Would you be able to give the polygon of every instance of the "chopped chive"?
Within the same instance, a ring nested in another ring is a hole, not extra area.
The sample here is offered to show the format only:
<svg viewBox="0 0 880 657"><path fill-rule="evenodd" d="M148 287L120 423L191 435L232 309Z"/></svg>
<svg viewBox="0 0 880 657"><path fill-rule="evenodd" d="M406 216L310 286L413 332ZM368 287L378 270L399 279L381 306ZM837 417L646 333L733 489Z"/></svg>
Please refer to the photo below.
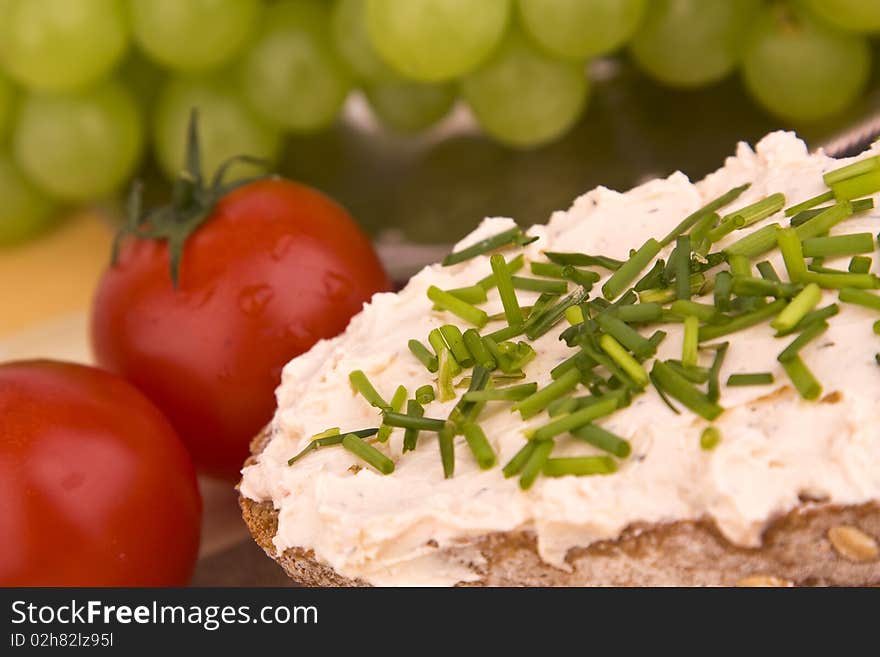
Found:
<svg viewBox="0 0 880 657"><path fill-rule="evenodd" d="M745 225L745 221L742 217L736 216L732 216L723 220L715 227L707 232L706 239L711 243L718 242L726 236Z"/></svg>
<svg viewBox="0 0 880 657"><path fill-rule="evenodd" d="M490 380L493 386L504 386L508 384L523 380L526 376L525 373L519 372L512 374L496 374L491 376ZM472 381L472 377L463 377L456 385L457 388L469 388Z"/></svg>
<svg viewBox="0 0 880 657"><path fill-rule="evenodd" d="M454 363L456 362L449 349L445 347L440 350L438 359L439 363L438 378L438 397L441 402L449 401L455 398L456 396L453 386L452 380L455 375Z"/></svg>
<svg viewBox="0 0 880 657"><path fill-rule="evenodd" d="M395 412L401 411L407 399L407 390L404 386L400 385L396 390L390 402L390 409ZM383 423L379 428L377 435L377 440L380 442L386 442L392 431L392 427Z"/></svg>
<svg viewBox="0 0 880 657"><path fill-rule="evenodd" d="M782 363L789 361L798 356L800 352L806 345L817 337L823 334L829 327L828 322L822 321L811 324L808 326L777 356L777 360Z"/></svg>
<svg viewBox="0 0 880 657"><path fill-rule="evenodd" d="M309 453L319 448L341 444L345 435L352 434L360 438L367 438L377 434L379 428L370 428L344 433L329 433L333 430L328 430L311 438L306 447L293 457L288 460L287 465L292 465Z"/></svg>
<svg viewBox="0 0 880 657"><path fill-rule="evenodd" d="M720 271L715 279L714 300L715 306L721 311L726 311L730 309L731 305L732 284L733 278L729 272L725 271Z"/></svg>
<svg viewBox="0 0 880 657"><path fill-rule="evenodd" d="M608 334L603 334L600 338L599 342L600 346L616 364L624 370L637 386L644 387L649 383L648 375L644 368L615 338Z"/></svg>
<svg viewBox="0 0 880 657"><path fill-rule="evenodd" d="M427 384L416 389L415 394L415 399L420 405L425 405L435 400L435 391L433 385Z"/></svg>
<svg viewBox="0 0 880 657"><path fill-rule="evenodd" d="M578 324L582 324L585 320L581 306L576 305L566 308L564 315L569 324L573 326Z"/></svg>
<svg viewBox="0 0 880 657"><path fill-rule="evenodd" d="M777 317L770 322L770 326L781 332L790 330L818 305L822 297L822 290L814 283L810 283L799 293L795 296L785 308L781 311Z"/></svg>
<svg viewBox="0 0 880 657"><path fill-rule="evenodd" d="M509 372L512 370L511 363L511 358L500 351L498 344L491 334L482 338L482 341L487 351L491 356L496 364L496 366L504 372Z"/></svg>
<svg viewBox="0 0 880 657"><path fill-rule="evenodd" d="M795 230L791 228L781 229L777 234L777 240L789 277L792 282L801 282L806 271L806 265L802 249L802 243Z"/></svg>
<svg viewBox="0 0 880 657"><path fill-rule="evenodd" d="M426 368L430 372L435 372L439 369L439 364L436 356L429 351L419 340L411 339L408 343L408 347L410 351Z"/></svg>
<svg viewBox="0 0 880 657"><path fill-rule="evenodd" d="M851 260L848 267L848 271L852 273L858 273L865 274L869 273L872 265L872 258L865 256L854 256Z"/></svg>
<svg viewBox="0 0 880 657"><path fill-rule="evenodd" d="M747 373L731 374L728 379L726 385L732 387L743 386L766 385L771 384L775 381L771 372L759 372L757 373Z"/></svg>
<svg viewBox="0 0 880 657"><path fill-rule="evenodd" d="M653 371L649 373L649 378L659 396L664 403L671 411L677 415L681 413L664 391Z"/></svg>
<svg viewBox="0 0 880 657"><path fill-rule="evenodd" d="M512 274L519 271L524 266L525 262L524 255L520 254L506 262L509 272ZM479 286L488 291L496 286L495 274L490 274L476 283Z"/></svg>
<svg viewBox="0 0 880 657"><path fill-rule="evenodd" d="M664 330L656 330L647 340L654 346L655 352L660 343L664 340L667 334Z"/></svg>
<svg viewBox="0 0 880 657"><path fill-rule="evenodd" d="M488 351L479 333L474 328L469 328L463 332L463 338L465 346L474 359L476 364L485 368L490 371L495 369L497 364L492 356Z"/></svg>
<svg viewBox="0 0 880 657"><path fill-rule="evenodd" d="M551 378L557 379L566 372L572 369L581 369L595 364L589 356L582 351L580 351L575 354L551 369Z"/></svg>
<svg viewBox="0 0 880 657"><path fill-rule="evenodd" d="M795 228L798 238L802 241L827 233L833 227L853 214L853 208L851 203L844 201L831 206L807 221Z"/></svg>
<svg viewBox="0 0 880 657"><path fill-rule="evenodd" d="M869 253L874 251L874 235L867 233L860 233L811 238L803 241L803 254L807 257L829 257Z"/></svg>
<svg viewBox="0 0 880 657"><path fill-rule="evenodd" d="M473 304L485 303L487 300L486 290L482 287L478 285L449 289L446 292L463 301Z"/></svg>
<svg viewBox="0 0 880 657"><path fill-rule="evenodd" d="M695 367L698 363L698 352L699 320L696 316L690 315L685 318L684 327L682 353L681 360L684 367Z"/></svg>
<svg viewBox="0 0 880 657"><path fill-rule="evenodd" d="M733 212L722 218L722 222L739 218L743 220L743 228L763 220L783 209L786 201L785 196L781 193L776 192L770 195L738 210Z"/></svg>
<svg viewBox="0 0 880 657"><path fill-rule="evenodd" d="M700 208L684 219L663 238L660 243L663 246L668 245L680 235L688 230L708 214L712 213L734 201L737 198L750 186L750 182L732 189L710 202Z"/></svg>
<svg viewBox="0 0 880 657"><path fill-rule="evenodd" d="M658 259L648 272L634 285L633 289L637 292L639 292L660 287L663 285L663 278L665 270L665 263L663 259Z"/></svg>
<svg viewBox="0 0 880 657"><path fill-rule="evenodd" d="M440 330L441 329L432 329L429 333L428 340L438 359L438 371L439 369L439 357L443 351L449 352L450 360L449 366L451 370L450 376L454 377L461 372L461 366L451 353L447 344Z"/></svg>
<svg viewBox="0 0 880 657"><path fill-rule="evenodd" d="M511 367L515 370L520 370L529 362L535 358L537 354L532 346L527 343L520 340L515 346L515 349L511 351Z"/></svg>
<svg viewBox="0 0 880 657"><path fill-rule="evenodd" d="M828 191L806 200L785 209L785 215L790 217L796 215L801 212L815 207L816 206L834 199L834 195L832 191Z"/></svg>
<svg viewBox="0 0 880 657"><path fill-rule="evenodd" d="M534 430L531 436L531 440L536 442L547 441L562 433L568 432L583 426L599 418L614 412L618 408L619 398L608 396L586 407L552 421Z"/></svg>
<svg viewBox="0 0 880 657"><path fill-rule="evenodd" d="M529 339L534 340L545 334L555 326L563 317L566 309L571 306L579 304L587 298L588 293L584 288L579 288L566 296L553 306L548 308L535 318L530 317L525 327L525 334Z"/></svg>
<svg viewBox="0 0 880 657"><path fill-rule="evenodd" d="M404 433L402 452L412 451L416 449L419 433L419 429L410 427L406 427ZM409 400L407 403L407 416L417 418L423 417L424 411L422 406L417 400Z"/></svg>
<svg viewBox="0 0 880 657"><path fill-rule="evenodd" d="M660 318L662 310L662 306L657 303L638 303L615 308L614 315L623 322L632 323L651 322Z"/></svg>
<svg viewBox="0 0 880 657"><path fill-rule="evenodd" d="M445 257L441 264L444 266L448 266L462 262L496 249L516 244L522 239L523 233L520 228L515 227L492 236L477 242L470 246L465 248L460 251L451 253Z"/></svg>
<svg viewBox="0 0 880 657"><path fill-rule="evenodd" d="M485 402L468 400L462 397L456 404L450 413L448 420L457 428L470 421L475 421L477 416L485 406ZM473 371L468 387L467 392L470 393L482 391L491 386L491 378L489 370L476 365Z"/></svg>
<svg viewBox="0 0 880 657"><path fill-rule="evenodd" d="M823 180L828 187L835 184L854 177L880 169L880 156L871 156L827 172L823 176Z"/></svg>
<svg viewBox="0 0 880 657"><path fill-rule="evenodd" d="M392 473L395 467L393 461L386 456L376 448L368 444L354 434L346 434L342 440L342 446L349 451L370 465L383 474L387 475Z"/></svg>
<svg viewBox="0 0 880 657"><path fill-rule="evenodd" d="M525 399L534 394L538 388L537 383L531 383L521 384L499 389L495 388L477 391L468 392L464 394L463 399L469 402L504 401L520 401Z"/></svg>
<svg viewBox="0 0 880 657"><path fill-rule="evenodd" d="M836 183L831 186L835 196L838 201L847 201L861 197L873 195L880 190L880 168Z"/></svg>
<svg viewBox="0 0 880 657"><path fill-rule="evenodd" d="M427 297L443 310L446 310L456 315L462 319L481 328L487 323L488 319L487 313L473 305L461 300L454 296L432 285L427 289Z"/></svg>
<svg viewBox="0 0 880 657"><path fill-rule="evenodd" d="M761 277L768 281L781 282L781 280L771 263L765 260L757 264L756 266Z"/></svg>
<svg viewBox="0 0 880 657"><path fill-rule="evenodd" d="M812 373L799 356L795 357L782 363L783 368L802 398L809 400L813 400L819 397L822 391L821 384L817 381Z"/></svg>
<svg viewBox="0 0 880 657"><path fill-rule="evenodd" d="M787 303L786 299L778 299L757 309L731 318L729 322L722 324L701 326L699 333L699 341L703 342L743 330L761 323L780 312Z"/></svg>
<svg viewBox="0 0 880 657"><path fill-rule="evenodd" d="M712 401L692 384L661 361L656 360L651 371L654 376L655 384L667 394L674 398L694 412L707 420L712 421L723 412L723 408L716 403Z"/></svg>
<svg viewBox="0 0 880 657"><path fill-rule="evenodd" d="M354 390L358 393L371 405L377 408L384 410L388 409L389 405L374 388L362 370L354 370L349 375L349 380Z"/></svg>
<svg viewBox="0 0 880 657"><path fill-rule="evenodd" d="M636 356L644 358L651 356L656 352L656 348L645 338L637 331L615 316L605 313L596 316L596 321L603 331L611 336L629 350L633 352Z"/></svg>
<svg viewBox="0 0 880 657"><path fill-rule="evenodd" d="M781 228L778 223L772 223L757 230L749 234L726 247L724 250L729 256L736 255L741 255L752 258L762 255L773 248L776 244L777 239L776 234Z"/></svg>
<svg viewBox="0 0 880 657"><path fill-rule="evenodd" d="M701 449L708 451L712 450L720 443L721 437L720 431L715 426L709 426L704 429L701 435L700 444Z"/></svg>
<svg viewBox="0 0 880 657"><path fill-rule="evenodd" d="M505 478L509 478L518 475L522 470L528 460L529 460L537 445L534 441L527 441L523 447L519 450L503 468L502 471Z"/></svg>
<svg viewBox="0 0 880 657"><path fill-rule="evenodd" d="M863 289L873 289L880 288L880 278L872 274L859 274L846 272L836 273L819 273L808 271L804 274L804 282L813 282L826 289L856 288Z"/></svg>
<svg viewBox="0 0 880 657"><path fill-rule="evenodd" d="M876 310L880 310L880 296L873 294L862 289L842 288L839 293L839 300L843 302L855 304Z"/></svg>
<svg viewBox="0 0 880 657"><path fill-rule="evenodd" d="M530 262L530 269L531 273L537 276L541 276L558 279L564 279L563 272L565 266L560 264L541 262Z"/></svg>
<svg viewBox="0 0 880 657"><path fill-rule="evenodd" d="M513 276L512 275L511 280L513 288L521 290L561 295L566 293L568 286L566 282L562 280L547 280Z"/></svg>
<svg viewBox="0 0 880 657"><path fill-rule="evenodd" d="M531 320L540 316L554 303L558 300L560 295L546 293L542 293L533 305L531 310L528 315L528 319Z"/></svg>
<svg viewBox="0 0 880 657"><path fill-rule="evenodd" d="M519 485L522 490L528 490L534 483L538 476L542 471L555 445L551 439L537 444L522 469L519 482Z"/></svg>
<svg viewBox="0 0 880 657"><path fill-rule="evenodd" d="M446 479L452 478L454 474L455 460L454 440L455 434L455 430L452 424L447 422L443 428L438 433L438 442L444 475Z"/></svg>
<svg viewBox="0 0 880 657"><path fill-rule="evenodd" d="M474 360L464 342L462 333L457 326L451 324L447 324L440 327L440 332L456 361L463 367L467 368L473 366Z"/></svg>
<svg viewBox="0 0 880 657"><path fill-rule="evenodd" d="M627 458L631 452L631 446L628 441L594 424L587 424L571 432L573 436L614 455L620 458Z"/></svg>
<svg viewBox="0 0 880 657"><path fill-rule="evenodd" d="M611 457L603 456L594 456L590 457L568 457L547 459L544 464L543 475L550 477L575 476L602 475L615 473L617 469L615 461Z"/></svg>
<svg viewBox="0 0 880 657"><path fill-rule="evenodd" d="M684 366L681 361L667 360L666 364L675 371L690 382L699 384L706 383L709 377L709 370L696 366Z"/></svg>
<svg viewBox="0 0 880 657"><path fill-rule="evenodd" d="M676 298L674 289L669 288L663 288L659 289L650 289L642 291L638 293L638 298L641 303L659 303L663 304L672 302ZM699 294L706 282L706 278L703 274L697 273L690 276L691 295Z"/></svg>
<svg viewBox="0 0 880 657"><path fill-rule="evenodd" d="M544 252L544 254L551 262L561 265L584 266L598 266L611 271L617 270L623 263L618 260L604 256L597 256L580 253Z"/></svg>
<svg viewBox="0 0 880 657"><path fill-rule="evenodd" d="M874 322L873 327L873 332L878 335L880 335L880 320L878 320Z"/></svg>
<svg viewBox="0 0 880 657"><path fill-rule="evenodd" d="M838 314L840 307L836 304L831 304L822 308L813 311L809 313L795 325L792 329L784 331L780 331L775 334L775 337L781 337L796 332L805 330L809 326L823 321Z"/></svg>
<svg viewBox="0 0 880 657"><path fill-rule="evenodd" d="M751 263L748 257L741 255L730 255L729 260L730 271L734 276L747 277L751 277L752 273L751 267Z"/></svg>
<svg viewBox="0 0 880 657"><path fill-rule="evenodd" d="M675 289L677 298L686 300L690 299L691 295L689 282L691 255L691 238L687 235L683 235L676 238L676 248L677 256L675 264Z"/></svg>
<svg viewBox="0 0 880 657"><path fill-rule="evenodd" d="M652 259L656 257L662 247L660 243L652 238L644 243L631 257L606 280L602 287L603 296L607 299L612 300L619 296L636 278Z"/></svg>
<svg viewBox="0 0 880 657"><path fill-rule="evenodd" d="M514 404L511 410L518 411L523 420L529 419L546 409L550 403L572 391L580 383L580 372L573 368L543 388L536 391L528 397Z"/></svg>
<svg viewBox="0 0 880 657"><path fill-rule="evenodd" d="M475 423L469 422L462 427L465 438L475 458L480 469L490 469L496 464L496 455L485 434L481 427Z"/></svg>
<svg viewBox="0 0 880 657"><path fill-rule="evenodd" d="M686 300L676 300L671 304L670 309L673 313L685 318L691 316L695 317L702 321L711 323L721 321L725 319L715 306Z"/></svg>
<svg viewBox="0 0 880 657"><path fill-rule="evenodd" d="M386 410L383 414L384 422L390 426L436 432L440 431L446 424L446 420L422 417L416 417Z"/></svg>
<svg viewBox="0 0 880 657"><path fill-rule="evenodd" d="M756 277L734 275L733 279L732 288L733 292L740 296L751 296L764 297L771 296L779 298L789 298L793 297L800 291L800 287L794 284L790 284L772 281Z"/></svg>
<svg viewBox="0 0 880 657"><path fill-rule="evenodd" d="M517 325L513 326L508 326L488 334L483 338L491 338L495 343L500 343L520 335L523 331L525 325Z"/></svg>
<svg viewBox="0 0 880 657"><path fill-rule="evenodd" d="M555 417L564 414L568 414L579 409L579 403L577 399L573 397L567 397L565 398L557 399L548 406L548 413L550 417Z"/></svg>
<svg viewBox="0 0 880 657"><path fill-rule="evenodd" d="M499 254L491 255L490 262L491 267L496 279L496 283L501 299L504 311L509 326L520 326L523 322L522 312L519 305L509 271L508 271L504 257Z"/></svg>
<svg viewBox="0 0 880 657"><path fill-rule="evenodd" d="M578 269L570 265L565 265L562 273L565 280L570 281L587 289L592 289L593 284L597 282L601 277L595 272Z"/></svg>
<svg viewBox="0 0 880 657"><path fill-rule="evenodd" d="M341 429L338 427L332 427L311 436L310 440L314 441L329 437L338 436L341 434Z"/></svg>

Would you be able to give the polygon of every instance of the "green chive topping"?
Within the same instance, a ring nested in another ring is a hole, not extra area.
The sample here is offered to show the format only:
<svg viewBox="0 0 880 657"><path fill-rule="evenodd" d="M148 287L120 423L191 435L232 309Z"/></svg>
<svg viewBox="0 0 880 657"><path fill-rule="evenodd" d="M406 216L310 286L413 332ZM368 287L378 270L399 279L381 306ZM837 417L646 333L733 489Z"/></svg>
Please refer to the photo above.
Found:
<svg viewBox="0 0 880 657"><path fill-rule="evenodd" d="M474 244L459 251L447 255L442 262L442 266L448 266L462 262L497 249L521 243L524 234L520 228L516 227L507 230L485 239L479 241Z"/></svg>
<svg viewBox="0 0 880 657"><path fill-rule="evenodd" d="M617 469L615 461L611 457L601 456L591 457L572 457L547 459L544 464L543 474L548 477L577 476L602 475L615 473Z"/></svg>
<svg viewBox="0 0 880 657"><path fill-rule="evenodd" d="M795 230L791 228L781 229L777 234L777 240L789 277L792 282L801 282L806 271L806 265L802 249L802 243Z"/></svg>
<svg viewBox="0 0 880 657"><path fill-rule="evenodd" d="M562 319L567 308L581 303L587 298L588 293L584 288L579 288L566 296L553 306L547 309L537 316L531 316L525 326L525 334L531 340L535 340L549 331Z"/></svg>
<svg viewBox="0 0 880 657"><path fill-rule="evenodd" d="M656 351L656 347L649 341L619 318L607 313L602 313L596 317L596 321L603 331L612 337L637 356L642 358L646 358L653 355Z"/></svg>
<svg viewBox="0 0 880 657"><path fill-rule="evenodd" d="M847 202L841 202L826 209L809 220L794 229L801 241L819 236L830 231L830 229L849 217L853 214L853 208L851 203Z"/></svg>
<svg viewBox="0 0 880 657"><path fill-rule="evenodd" d="M838 314L840 307L836 304L831 304L822 308L813 311L809 313L791 330L777 332L775 337L781 337L791 333L805 330L809 326L826 320Z"/></svg>
<svg viewBox="0 0 880 657"><path fill-rule="evenodd" d="M512 274L519 271L525 265L525 259L523 254L519 254L507 262L508 271ZM494 274L491 274L477 282L477 285L487 291L497 286Z"/></svg>
<svg viewBox="0 0 880 657"><path fill-rule="evenodd" d="M612 271L618 270L623 263L618 260L604 256L596 256L580 253L545 252L545 256L553 263L560 265L585 266L597 266Z"/></svg>
<svg viewBox="0 0 880 657"><path fill-rule="evenodd" d="M523 325L523 318L510 275L504 258L500 254L496 254L490 257L490 263L496 282L503 306L505 315L510 327Z"/></svg>
<svg viewBox="0 0 880 657"><path fill-rule="evenodd" d="M858 274L846 272L836 273L819 273L808 271L804 274L804 282L814 282L823 288L840 289L844 288L875 289L880 288L880 278L872 274Z"/></svg>
<svg viewBox="0 0 880 657"><path fill-rule="evenodd" d="M496 462L496 455L487 438L482 428L475 423L466 423L463 427L463 433L479 467L484 470L492 468Z"/></svg>
<svg viewBox="0 0 880 657"><path fill-rule="evenodd" d="M872 265L872 258L864 256L854 256L851 260L848 267L848 271L852 273L858 273L865 274L869 273Z"/></svg>
<svg viewBox="0 0 880 657"><path fill-rule="evenodd" d="M435 400L435 391L433 385L427 384L416 389L415 396L415 400L421 405L425 405Z"/></svg>
<svg viewBox="0 0 880 657"><path fill-rule="evenodd" d="M416 449L419 433L419 429L408 427L404 430L403 447L403 452L412 451ZM409 400L407 403L407 416L415 418L423 418L424 410L421 404L415 400Z"/></svg>
<svg viewBox="0 0 880 657"><path fill-rule="evenodd" d="M810 238L803 241L803 255L807 257L830 257L869 253L874 251L874 236L870 233L857 233L852 234Z"/></svg>
<svg viewBox="0 0 880 657"><path fill-rule="evenodd" d="M709 400L714 403L718 401L720 397L720 371L729 346L729 342L724 342L717 346L715 350L715 355L712 365L710 366L707 387L707 396Z"/></svg>
<svg viewBox="0 0 880 657"><path fill-rule="evenodd" d="M472 286L457 288L447 290L448 293L457 298L468 303L475 304L485 303L487 300L486 290L477 284Z"/></svg>
<svg viewBox="0 0 880 657"><path fill-rule="evenodd" d="M599 400L595 403L552 421L536 429L531 436L531 440L538 442L547 441L558 435L581 427L616 410L619 402L618 398L614 396L609 396Z"/></svg>
<svg viewBox="0 0 880 657"><path fill-rule="evenodd" d="M569 324L573 326L584 323L585 319L581 306L570 306L565 311L564 315Z"/></svg>
<svg viewBox="0 0 880 657"><path fill-rule="evenodd" d="M796 356L790 360L783 362L782 365L788 376L799 393L801 397L807 400L815 400L820 396L822 390L821 386L809 369L799 356Z"/></svg>
<svg viewBox="0 0 880 657"><path fill-rule="evenodd" d="M806 345L817 337L823 334L829 327L828 322L821 321L810 325L806 328L778 355L777 360L784 363L794 359Z"/></svg>
<svg viewBox="0 0 880 657"><path fill-rule="evenodd" d="M456 326L451 324L447 324L440 327L439 331L455 359L462 367L470 367L474 364L474 360L466 346L460 329Z"/></svg>
<svg viewBox="0 0 880 657"><path fill-rule="evenodd" d="M861 197L872 195L880 191L880 168L833 184L831 186L835 196L838 201L847 201Z"/></svg>
<svg viewBox="0 0 880 657"><path fill-rule="evenodd" d="M443 310L449 311L464 320L481 328L487 323L488 319L487 313L473 305L462 300L432 285L427 289L427 297Z"/></svg>
<svg viewBox="0 0 880 657"><path fill-rule="evenodd" d="M808 199L795 205L791 206L785 210L785 215L790 217L812 208L823 203L834 200L834 195L832 191L828 191Z"/></svg>
<svg viewBox="0 0 880 657"><path fill-rule="evenodd" d="M756 265L761 277L767 280L775 282L782 282L778 275L773 266L769 261L762 261Z"/></svg>
<svg viewBox="0 0 880 657"><path fill-rule="evenodd" d="M534 416L545 410L550 403L574 390L580 381L580 372L573 368L543 388L535 392L530 396L514 404L512 410L518 411L524 420Z"/></svg>
<svg viewBox="0 0 880 657"><path fill-rule="evenodd" d="M792 329L811 311L816 307L821 300L822 292L818 285L814 283L810 283L799 293L790 302L770 324L774 328L778 331L782 332Z"/></svg>
<svg viewBox="0 0 880 657"><path fill-rule="evenodd" d="M492 355L488 352L482 339L478 332L472 328L468 328L463 334L464 345L472 356L476 364L490 371L495 369L497 365Z"/></svg>
<svg viewBox="0 0 880 657"><path fill-rule="evenodd" d="M686 367L693 367L697 365L698 361L699 331L699 319L692 315L685 318L684 327L682 354L681 358L682 364Z"/></svg>
<svg viewBox="0 0 880 657"><path fill-rule="evenodd" d="M451 371L449 376L456 376L461 370L460 365L451 354L448 346L440 330L441 329L433 329L429 332L428 341L435 353L438 360L438 370L439 368L439 358L442 352L446 351L449 352L449 356Z"/></svg>
<svg viewBox="0 0 880 657"><path fill-rule="evenodd" d="M456 362L448 349L444 346L440 351L438 359L439 360L438 381L438 395L439 401L443 402L451 400L456 397L452 380L455 375L455 370L458 369L455 365Z"/></svg>
<svg viewBox="0 0 880 657"><path fill-rule="evenodd" d="M532 485L542 471L555 445L551 439L537 444L522 468L519 485L522 490L528 490Z"/></svg>
<svg viewBox="0 0 880 657"><path fill-rule="evenodd" d="M527 441L525 445L519 450L503 468L502 471L505 478L509 478L518 475L522 470L526 463L530 458L535 449L537 444L532 441Z"/></svg>
<svg viewBox="0 0 880 657"><path fill-rule="evenodd" d="M573 436L609 453L623 459L629 457L631 450L631 446L628 441L594 424L588 424L571 432Z"/></svg>
<svg viewBox="0 0 880 657"><path fill-rule="evenodd" d="M709 426L704 429L701 435L700 444L701 449L708 451L712 450L720 443L721 437L720 431L715 426Z"/></svg>
<svg viewBox="0 0 880 657"><path fill-rule="evenodd" d="M755 258L771 250L777 244L777 233L781 228L779 224L774 223L763 227L749 234L728 246L724 250L729 256L740 255L750 258Z"/></svg>
<svg viewBox="0 0 880 657"><path fill-rule="evenodd" d="M876 310L880 310L880 296L873 294L862 289L844 288L840 290L839 298L842 302L855 304Z"/></svg>
<svg viewBox="0 0 880 657"><path fill-rule="evenodd" d="M354 434L346 434L342 440L342 446L346 449L383 474L387 475L392 473L395 467L393 461L386 456L376 448L370 445Z"/></svg>
<svg viewBox="0 0 880 657"><path fill-rule="evenodd" d="M723 412L723 408L711 400L683 377L660 360L654 362L652 370L655 382L666 394L674 398L694 412L707 420L712 421Z"/></svg>
<svg viewBox="0 0 880 657"><path fill-rule="evenodd" d="M599 343L602 349L632 380L638 387L643 388L649 383L648 375L643 366L613 337L607 334L603 334L600 338Z"/></svg>
<svg viewBox="0 0 880 657"><path fill-rule="evenodd" d="M594 283L598 282L600 276L595 272L578 269L570 265L565 265L562 271L562 277L566 280L570 281L587 289L591 289Z"/></svg>
<svg viewBox="0 0 880 657"><path fill-rule="evenodd" d="M779 299L755 310L732 317L727 323L716 325L703 325L699 331L699 341L703 342L734 333L751 327L761 323L779 313L787 304L786 299Z"/></svg>
<svg viewBox="0 0 880 657"><path fill-rule="evenodd" d="M396 390L392 398L390 405L390 409L395 412L401 411L407 399L407 390L404 386L400 385ZM386 442L392 431L393 427L383 423L379 428L377 435L377 440L380 442Z"/></svg>
<svg viewBox="0 0 880 657"><path fill-rule="evenodd" d="M737 387L738 386L745 386L766 385L771 384L775 381L772 373L766 372L759 372L757 373L742 373L730 375L727 381L727 386Z"/></svg>
<svg viewBox="0 0 880 657"><path fill-rule="evenodd" d="M559 295L566 294L569 285L564 280L548 280L511 276L510 278L513 288L520 290Z"/></svg>
<svg viewBox="0 0 880 657"><path fill-rule="evenodd" d="M639 274L658 253L662 247L656 239L650 238L632 256L632 257L617 269L602 286L602 292L604 297L609 300L617 298L636 279Z"/></svg>
<svg viewBox="0 0 880 657"><path fill-rule="evenodd" d="M662 315L662 306L658 303L640 303L623 306L615 309L613 314L621 321L627 323L639 323L656 321Z"/></svg>
<svg viewBox="0 0 880 657"><path fill-rule="evenodd" d="M382 410L386 410L390 408L389 404L382 398L372 385L365 374L362 370L354 370L349 375L349 380L354 390L358 393L371 405Z"/></svg>
<svg viewBox="0 0 880 657"><path fill-rule="evenodd" d="M446 420L413 416L390 411L383 412L384 423L394 427L410 428L422 431L440 432L446 424Z"/></svg>
<svg viewBox="0 0 880 657"><path fill-rule="evenodd" d="M713 213L732 202L742 194L751 185L748 183L732 189L700 208L684 219L664 237L660 244L664 246L668 245L680 235L688 230L707 215Z"/></svg>
<svg viewBox="0 0 880 657"><path fill-rule="evenodd" d="M438 443L441 456L441 461L445 478L452 478L454 474L455 462L455 455L454 444L455 430L451 423L446 423L444 427L438 432Z"/></svg>
<svg viewBox="0 0 880 657"><path fill-rule="evenodd" d="M430 372L437 372L439 365L437 357L433 354L418 340L414 339L410 339L408 343L408 347L410 351L426 368Z"/></svg>
<svg viewBox="0 0 880 657"><path fill-rule="evenodd" d="M471 391L464 394L463 399L470 402L507 401L521 401L533 395L538 389L537 382L515 385L503 388L495 388L477 391Z"/></svg>
<svg viewBox="0 0 880 657"><path fill-rule="evenodd" d="M722 218L722 222L738 219L742 220L742 227L746 227L765 219L783 209L786 201L785 196L781 193L774 193L756 202L742 208Z"/></svg>
<svg viewBox="0 0 880 657"><path fill-rule="evenodd" d="M823 180L827 186L831 186L835 184L873 171L880 170L880 156L872 156L838 168L830 171L823 175Z"/></svg>

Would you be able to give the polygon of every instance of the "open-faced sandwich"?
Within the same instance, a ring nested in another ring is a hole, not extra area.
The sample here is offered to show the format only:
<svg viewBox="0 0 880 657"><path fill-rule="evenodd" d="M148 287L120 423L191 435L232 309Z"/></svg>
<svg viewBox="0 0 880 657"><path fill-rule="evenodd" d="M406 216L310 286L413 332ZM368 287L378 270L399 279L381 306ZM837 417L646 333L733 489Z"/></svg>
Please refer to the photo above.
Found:
<svg viewBox="0 0 880 657"><path fill-rule="evenodd" d="M793 134L774 132L752 149L743 143L721 169L694 185L680 172L622 193L598 187L543 224L521 231L510 218L488 218L441 263L424 268L397 294L377 294L340 336L319 343L285 367L274 420L254 442L240 487L243 515L256 541L299 583L324 585L880 585L880 284L878 259L880 148L848 161L809 151Z"/></svg>

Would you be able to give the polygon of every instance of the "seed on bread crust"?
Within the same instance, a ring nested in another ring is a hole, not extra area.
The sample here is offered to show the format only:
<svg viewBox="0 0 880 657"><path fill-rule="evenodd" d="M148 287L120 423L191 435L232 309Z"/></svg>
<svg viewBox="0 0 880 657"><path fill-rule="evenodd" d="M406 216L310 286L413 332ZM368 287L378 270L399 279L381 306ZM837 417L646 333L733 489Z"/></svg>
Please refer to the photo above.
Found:
<svg viewBox="0 0 880 657"><path fill-rule="evenodd" d="M852 561L861 562L873 561L880 556L880 547L875 539L859 529L848 525L841 525L829 529L828 538L838 553L845 558Z"/></svg>
<svg viewBox="0 0 880 657"><path fill-rule="evenodd" d="M769 575L752 575L741 579L736 582L736 587L792 587L795 585L791 581L781 578Z"/></svg>

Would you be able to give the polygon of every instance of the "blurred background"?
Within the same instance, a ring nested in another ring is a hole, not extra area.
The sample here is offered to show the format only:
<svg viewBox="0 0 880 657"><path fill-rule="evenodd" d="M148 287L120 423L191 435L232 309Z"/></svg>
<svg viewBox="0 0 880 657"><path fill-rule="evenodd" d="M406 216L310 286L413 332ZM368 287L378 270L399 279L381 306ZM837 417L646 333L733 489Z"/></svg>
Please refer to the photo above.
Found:
<svg viewBox="0 0 880 657"><path fill-rule="evenodd" d="M227 157L244 153L264 158L281 174L317 187L344 205L373 238L389 271L398 281L441 254L486 215L507 215L524 225L541 221L598 183L620 190L680 168L695 180L717 167L741 140L753 142L773 129L795 129L813 148L828 144L880 113L880 1L865 0L0 0L0 360L38 355L89 362L84 321L95 282L108 261L113 233L122 218L125 192L134 178L144 181L147 203L164 201L182 164L186 124L192 107L199 109L203 156L209 174ZM210 513L208 553L230 542L222 528L241 530L240 518L224 497ZM253 175L257 171L240 164L230 176Z"/></svg>

